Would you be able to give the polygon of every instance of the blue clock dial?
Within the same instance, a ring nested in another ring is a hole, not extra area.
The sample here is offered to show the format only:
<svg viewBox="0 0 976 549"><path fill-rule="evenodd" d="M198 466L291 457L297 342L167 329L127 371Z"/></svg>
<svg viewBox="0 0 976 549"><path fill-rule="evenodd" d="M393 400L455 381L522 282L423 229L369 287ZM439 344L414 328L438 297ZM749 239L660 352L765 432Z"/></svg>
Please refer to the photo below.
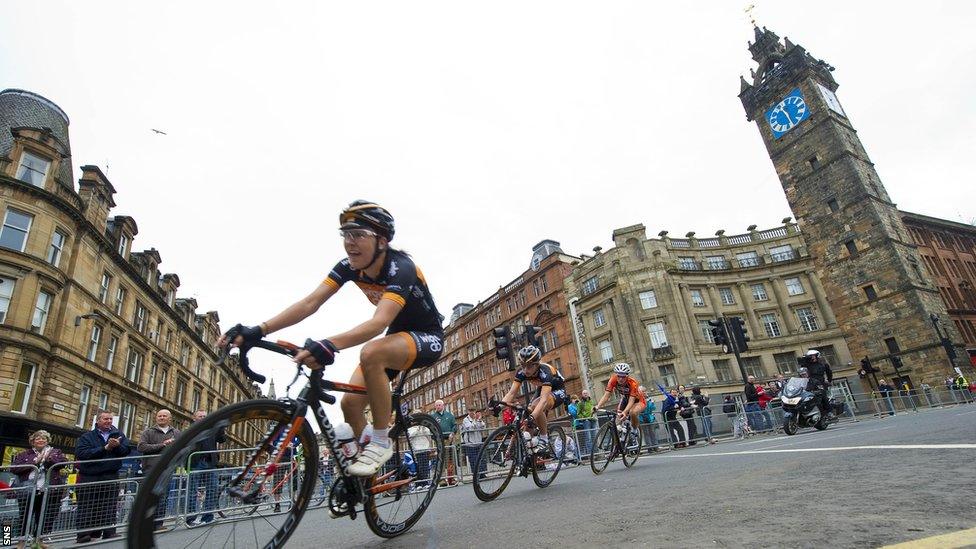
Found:
<svg viewBox="0 0 976 549"><path fill-rule="evenodd" d="M799 88L796 88L780 102L766 111L765 117L771 128L774 138L778 138L788 132L801 122L810 116L810 110Z"/></svg>

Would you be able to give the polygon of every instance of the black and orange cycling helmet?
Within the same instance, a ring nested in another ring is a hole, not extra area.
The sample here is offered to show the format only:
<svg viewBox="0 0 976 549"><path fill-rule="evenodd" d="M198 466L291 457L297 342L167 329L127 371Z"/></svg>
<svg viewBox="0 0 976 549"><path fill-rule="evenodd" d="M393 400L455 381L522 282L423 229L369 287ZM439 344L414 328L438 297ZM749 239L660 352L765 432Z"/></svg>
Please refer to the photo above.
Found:
<svg viewBox="0 0 976 549"><path fill-rule="evenodd" d="M386 209L373 202L365 200L355 200L340 213L340 230L353 229L365 229L373 231L391 241L395 233L394 218Z"/></svg>

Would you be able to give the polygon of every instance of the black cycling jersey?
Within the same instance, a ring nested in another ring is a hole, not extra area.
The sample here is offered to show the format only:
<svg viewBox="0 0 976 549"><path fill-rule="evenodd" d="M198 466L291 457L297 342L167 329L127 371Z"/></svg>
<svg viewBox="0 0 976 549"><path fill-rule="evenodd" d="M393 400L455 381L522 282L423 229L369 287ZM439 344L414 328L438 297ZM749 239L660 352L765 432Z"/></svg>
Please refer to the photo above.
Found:
<svg viewBox="0 0 976 549"><path fill-rule="evenodd" d="M528 380L533 381L538 387L539 392L542 386L550 386L553 393L564 390L565 384L565 380L554 366L544 363L540 363L535 376L529 377L524 373L524 368L520 368L515 374L515 381L522 383Z"/></svg>
<svg viewBox="0 0 976 549"><path fill-rule="evenodd" d="M355 283L373 304L378 304L381 299L388 299L404 307L391 323L387 333L410 332L443 333L443 317L439 314L422 273L409 256L400 251L389 249L380 276L376 279L371 279L362 271L355 270L350 267L348 258L342 260L335 266L323 282L337 289L348 281Z"/></svg>

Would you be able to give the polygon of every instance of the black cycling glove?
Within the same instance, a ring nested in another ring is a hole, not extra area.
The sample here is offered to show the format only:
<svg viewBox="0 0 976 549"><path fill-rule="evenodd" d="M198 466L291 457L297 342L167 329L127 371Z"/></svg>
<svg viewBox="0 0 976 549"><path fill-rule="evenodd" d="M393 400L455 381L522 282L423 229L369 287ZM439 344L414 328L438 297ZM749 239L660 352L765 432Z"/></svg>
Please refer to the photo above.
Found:
<svg viewBox="0 0 976 549"><path fill-rule="evenodd" d="M241 336L244 340L244 343L252 343L261 340L264 335L260 326L244 326L239 323L228 330L225 335L228 344L232 344L236 340L237 336Z"/></svg>
<svg viewBox="0 0 976 549"><path fill-rule="evenodd" d="M318 363L323 366L327 366L333 364L335 359L335 354L339 352L337 348L327 339L317 341L309 338L305 342L303 349L309 351Z"/></svg>

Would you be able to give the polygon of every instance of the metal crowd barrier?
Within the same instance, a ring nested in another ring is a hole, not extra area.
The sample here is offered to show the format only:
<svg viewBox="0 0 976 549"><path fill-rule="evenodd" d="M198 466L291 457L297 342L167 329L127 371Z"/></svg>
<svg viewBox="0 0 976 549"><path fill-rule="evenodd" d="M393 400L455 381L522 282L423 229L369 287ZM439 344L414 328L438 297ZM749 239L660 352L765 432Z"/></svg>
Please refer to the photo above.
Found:
<svg viewBox="0 0 976 549"><path fill-rule="evenodd" d="M0 466L0 513L0 527L5 538L9 536L10 542L32 542L36 529L33 523L39 511L35 509L37 490L29 481L21 482L18 473L30 476L38 474L38 468L32 465Z"/></svg>

